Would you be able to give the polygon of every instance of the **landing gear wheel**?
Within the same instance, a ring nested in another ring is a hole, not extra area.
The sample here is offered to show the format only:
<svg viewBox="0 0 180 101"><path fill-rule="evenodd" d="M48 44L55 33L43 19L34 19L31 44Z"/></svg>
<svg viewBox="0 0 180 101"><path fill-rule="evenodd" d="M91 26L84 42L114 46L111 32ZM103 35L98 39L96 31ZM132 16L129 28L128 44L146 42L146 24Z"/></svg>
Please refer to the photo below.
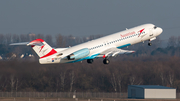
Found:
<svg viewBox="0 0 180 101"><path fill-rule="evenodd" d="M153 43L148 43L149 46L153 45L151 44Z"/></svg>
<svg viewBox="0 0 180 101"><path fill-rule="evenodd" d="M87 59L87 63L92 64L93 63L93 59Z"/></svg>
<svg viewBox="0 0 180 101"><path fill-rule="evenodd" d="M109 64L111 62L107 59L104 59L103 62L105 64Z"/></svg>

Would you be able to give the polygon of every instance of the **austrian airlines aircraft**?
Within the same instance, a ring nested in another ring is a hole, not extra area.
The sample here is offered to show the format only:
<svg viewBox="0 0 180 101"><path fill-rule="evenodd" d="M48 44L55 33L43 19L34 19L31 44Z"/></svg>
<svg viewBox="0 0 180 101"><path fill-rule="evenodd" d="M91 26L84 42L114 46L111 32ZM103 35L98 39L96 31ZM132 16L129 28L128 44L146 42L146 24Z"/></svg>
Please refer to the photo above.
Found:
<svg viewBox="0 0 180 101"><path fill-rule="evenodd" d="M122 54L132 53L135 51L125 50L120 49L137 43L146 41L147 40L149 41L148 45L151 46L151 41L156 39L157 36L161 34L163 30L159 27L154 26L156 25L150 24L145 24L130 29L126 29L125 31L120 32L110 35L97 39L89 41L85 43L80 44L72 47L64 48L58 48L54 49L50 46L43 40L41 39L37 39L30 42L20 43L14 43L9 45L21 45L26 44L27 46L31 46L40 58L39 61L40 64L44 64L61 63L71 63L78 62L83 60L87 60L87 63L92 63L94 58L100 57L104 58L103 63L106 64L110 64L109 57L113 57L117 55Z"/></svg>

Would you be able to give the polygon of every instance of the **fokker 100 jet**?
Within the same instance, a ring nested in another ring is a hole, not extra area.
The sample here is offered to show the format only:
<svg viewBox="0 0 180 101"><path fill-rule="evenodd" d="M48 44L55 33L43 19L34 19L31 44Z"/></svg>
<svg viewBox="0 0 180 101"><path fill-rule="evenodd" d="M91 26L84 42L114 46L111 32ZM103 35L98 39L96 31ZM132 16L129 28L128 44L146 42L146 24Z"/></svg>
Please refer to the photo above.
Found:
<svg viewBox="0 0 180 101"><path fill-rule="evenodd" d="M108 64L110 63L109 59L110 57L114 57L120 54L125 54L132 53L135 51L128 50L124 50L120 48L126 47L137 43L143 42L147 40L149 41L148 45L151 46L151 41L156 39L157 36L161 34L163 30L159 27L154 26L156 25L150 24L145 24L129 29L125 29L127 30L123 31L100 38L83 43L72 47L64 48L53 48L47 44L44 40L40 39L37 39L30 42L17 43L13 43L9 45L24 45L31 46L40 58L39 61L40 64L44 64L61 63L71 63L87 60L87 63L93 63L93 59L100 57L104 58L103 61L104 64Z"/></svg>

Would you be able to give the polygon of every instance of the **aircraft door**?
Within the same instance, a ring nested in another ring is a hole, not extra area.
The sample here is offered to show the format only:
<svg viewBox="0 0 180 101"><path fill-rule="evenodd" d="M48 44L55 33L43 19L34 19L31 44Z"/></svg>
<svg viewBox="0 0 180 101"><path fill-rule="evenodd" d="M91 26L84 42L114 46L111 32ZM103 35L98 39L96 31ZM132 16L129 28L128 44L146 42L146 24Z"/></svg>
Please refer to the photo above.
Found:
<svg viewBox="0 0 180 101"><path fill-rule="evenodd" d="M144 32L141 36L140 34L141 40L142 41L144 41L149 39L153 37L154 37L153 34L153 29L148 29L150 30L146 30L145 33Z"/></svg>
<svg viewBox="0 0 180 101"><path fill-rule="evenodd" d="M149 32L149 36L150 38L154 37L153 34L153 29L150 29Z"/></svg>
<svg viewBox="0 0 180 101"><path fill-rule="evenodd" d="M104 44L103 45L106 47L110 46L109 45L109 42L107 41L102 43Z"/></svg>

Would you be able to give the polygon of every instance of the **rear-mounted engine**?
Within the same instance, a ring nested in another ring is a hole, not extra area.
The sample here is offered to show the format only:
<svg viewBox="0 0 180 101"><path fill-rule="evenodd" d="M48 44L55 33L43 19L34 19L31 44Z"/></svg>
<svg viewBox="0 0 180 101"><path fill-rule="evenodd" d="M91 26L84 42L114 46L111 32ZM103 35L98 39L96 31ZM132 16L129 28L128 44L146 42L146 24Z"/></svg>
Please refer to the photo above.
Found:
<svg viewBox="0 0 180 101"><path fill-rule="evenodd" d="M90 52L88 48L84 48L84 49L79 50L67 56L67 59L70 60L75 60L83 58L89 55Z"/></svg>

